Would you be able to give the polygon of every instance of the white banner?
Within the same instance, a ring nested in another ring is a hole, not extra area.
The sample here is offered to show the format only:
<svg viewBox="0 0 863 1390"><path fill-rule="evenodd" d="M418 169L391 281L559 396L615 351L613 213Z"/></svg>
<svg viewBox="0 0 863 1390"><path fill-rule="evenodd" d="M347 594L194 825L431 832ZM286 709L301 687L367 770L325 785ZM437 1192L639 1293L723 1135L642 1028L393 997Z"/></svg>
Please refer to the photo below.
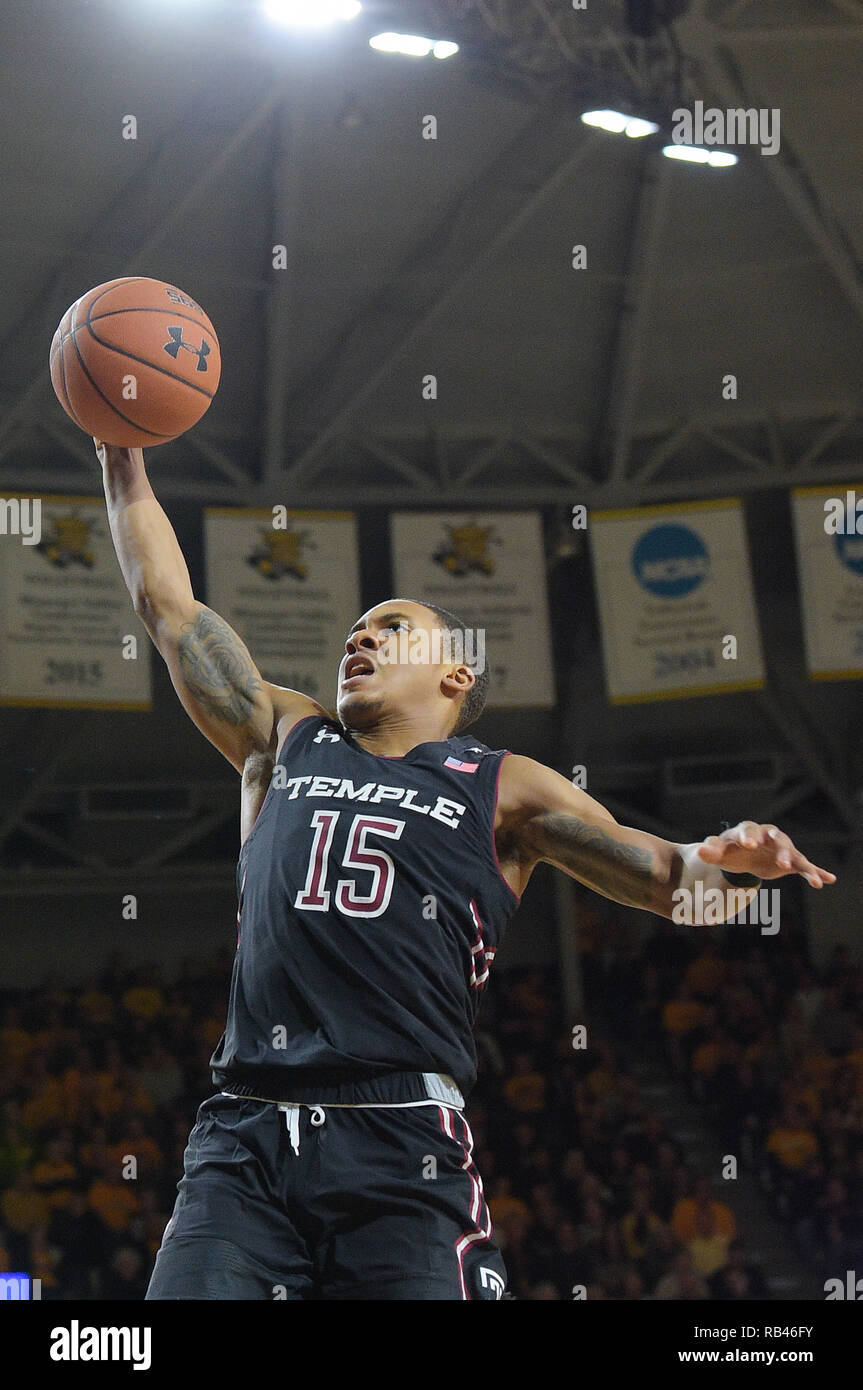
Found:
<svg viewBox="0 0 863 1390"><path fill-rule="evenodd" d="M603 639L603 656L609 700L614 704L756 689L765 685L759 629L752 588L742 506L735 498L676 505L591 513L589 526Z"/></svg>
<svg viewBox="0 0 863 1390"><path fill-rule="evenodd" d="M150 640L134 612L115 554L103 499L63 495L34 497L7 493L0 500L3 526L0 535L0 704L70 708L151 709Z"/></svg>
<svg viewBox="0 0 863 1390"><path fill-rule="evenodd" d="M555 702L546 593L544 551L539 513L532 512L406 512L393 514L391 521L395 597L427 601L449 610L469 627L484 633L485 658L490 673L489 708L551 708Z"/></svg>
<svg viewBox="0 0 863 1390"><path fill-rule="evenodd" d="M791 495L808 673L813 679L846 680L863 678L863 484L854 488L844 485L795 489Z"/></svg>
<svg viewBox="0 0 863 1390"><path fill-rule="evenodd" d="M336 699L338 672L347 633L361 613L355 514L347 512L206 508L205 531L207 603L240 634L265 680L303 692L332 710Z"/></svg>

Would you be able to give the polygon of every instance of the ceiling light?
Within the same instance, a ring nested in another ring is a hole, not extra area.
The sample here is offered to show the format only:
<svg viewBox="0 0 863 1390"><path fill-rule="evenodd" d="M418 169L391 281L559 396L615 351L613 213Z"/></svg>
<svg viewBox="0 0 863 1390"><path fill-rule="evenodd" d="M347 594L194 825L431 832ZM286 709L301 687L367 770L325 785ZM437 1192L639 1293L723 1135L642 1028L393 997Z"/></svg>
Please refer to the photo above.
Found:
<svg viewBox="0 0 863 1390"><path fill-rule="evenodd" d="M345 21L355 18L360 12L362 7L358 0L266 0L265 11L271 18L277 21L304 27L320 27L340 21Z"/></svg>
<svg viewBox="0 0 863 1390"><path fill-rule="evenodd" d="M628 138L640 138L657 132L660 129L657 123L637 117L633 117L628 121L624 132Z"/></svg>
<svg viewBox="0 0 863 1390"><path fill-rule="evenodd" d="M430 55L440 59L444 59L458 52L458 45L448 41L431 39L419 36L385 32L372 37L369 41L371 47L378 51L398 54L414 57L426 57Z"/></svg>
<svg viewBox="0 0 863 1390"><path fill-rule="evenodd" d="M656 132L660 128L653 122L613 110L603 109L583 113L581 119L583 123L614 133L624 133L631 138L639 138Z"/></svg>
<svg viewBox="0 0 863 1390"><path fill-rule="evenodd" d="M718 150L712 151L699 147L682 144L673 144L663 147L662 152L666 157L699 164L706 164L712 167L727 167L738 163L738 157L731 152Z"/></svg>

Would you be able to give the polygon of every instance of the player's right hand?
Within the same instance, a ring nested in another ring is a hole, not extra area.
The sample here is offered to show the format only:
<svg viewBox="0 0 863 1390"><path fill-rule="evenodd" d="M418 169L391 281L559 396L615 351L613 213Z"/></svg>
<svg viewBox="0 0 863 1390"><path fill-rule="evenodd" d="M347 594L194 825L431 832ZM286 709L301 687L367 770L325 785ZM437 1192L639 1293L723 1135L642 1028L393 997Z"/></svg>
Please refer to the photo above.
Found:
<svg viewBox="0 0 863 1390"><path fill-rule="evenodd" d="M144 464L143 452L142 448L127 448L106 443L93 436L96 453L103 468L109 465L125 461Z"/></svg>

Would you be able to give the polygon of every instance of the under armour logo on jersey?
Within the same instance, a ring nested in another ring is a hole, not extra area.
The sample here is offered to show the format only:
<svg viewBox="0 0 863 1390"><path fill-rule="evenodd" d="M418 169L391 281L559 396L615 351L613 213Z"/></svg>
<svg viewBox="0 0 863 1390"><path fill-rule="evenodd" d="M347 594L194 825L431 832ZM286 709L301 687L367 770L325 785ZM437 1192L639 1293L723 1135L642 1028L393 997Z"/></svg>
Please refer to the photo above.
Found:
<svg viewBox="0 0 863 1390"><path fill-rule="evenodd" d="M313 743L320 744L326 741L337 743L341 741L339 735L330 730L325 727L321 727L316 734L313 740Z"/></svg>
<svg viewBox="0 0 863 1390"><path fill-rule="evenodd" d="M504 1281L496 1271L484 1266L480 1266L479 1270L480 1278L480 1284L483 1289L492 1289L494 1298L499 1300L503 1297L505 1286Z"/></svg>
<svg viewBox="0 0 863 1390"><path fill-rule="evenodd" d="M207 371L206 359L210 352L210 345L203 338L200 349L182 339L182 326L168 326L167 331L171 340L168 344L164 345L164 350L176 360L181 347L198 356L197 371Z"/></svg>

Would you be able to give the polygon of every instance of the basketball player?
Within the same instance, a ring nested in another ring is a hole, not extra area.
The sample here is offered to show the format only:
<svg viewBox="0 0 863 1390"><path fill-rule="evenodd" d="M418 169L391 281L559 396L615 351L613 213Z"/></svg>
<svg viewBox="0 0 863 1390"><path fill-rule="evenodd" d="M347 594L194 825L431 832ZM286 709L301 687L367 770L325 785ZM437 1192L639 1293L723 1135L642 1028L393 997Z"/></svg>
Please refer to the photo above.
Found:
<svg viewBox="0 0 863 1390"><path fill-rule="evenodd" d="M818 888L835 876L809 862L777 827L747 821L699 844L679 845L619 824L603 807L560 775L528 758L489 748L465 732L484 708L489 674L457 661L410 663L394 659L401 634L426 634L459 628L458 620L426 603L400 599L373 606L349 631L338 676L337 719L311 697L265 682L232 627L195 598L178 541L146 478L142 453L97 442L115 548L136 609L167 665L178 696L194 722L242 776L238 935L226 1030L210 1062L217 1093L201 1105L184 1158L184 1172L148 1290L148 1299L493 1299L504 1295L506 1275L473 1157L463 1102L477 1075L472 1026L498 943L538 862L548 861L608 898L671 917L674 889L723 886L743 875L745 903L761 881L796 872Z"/></svg>

